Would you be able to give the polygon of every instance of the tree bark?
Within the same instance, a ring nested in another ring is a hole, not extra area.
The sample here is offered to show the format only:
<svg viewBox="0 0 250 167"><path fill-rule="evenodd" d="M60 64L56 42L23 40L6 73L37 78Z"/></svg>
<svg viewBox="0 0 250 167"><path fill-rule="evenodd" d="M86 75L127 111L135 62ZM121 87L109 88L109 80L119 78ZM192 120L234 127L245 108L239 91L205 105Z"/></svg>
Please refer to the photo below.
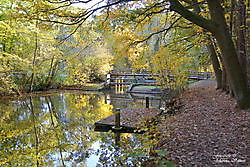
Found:
<svg viewBox="0 0 250 167"><path fill-rule="evenodd" d="M222 74L222 70L219 60L218 56L215 49L216 45L215 44L211 38L210 36L209 38L207 39L211 42L205 46L207 47L209 53L212 64L215 74L217 85L217 89L223 89L223 85L222 80L223 82ZM201 12L200 4L199 4L197 0L193 0L190 5L192 5L195 13L198 14Z"/></svg>
<svg viewBox="0 0 250 167"><path fill-rule="evenodd" d="M222 90L228 93L229 93L229 87L227 78L226 71L224 66L223 64L222 71Z"/></svg>
<svg viewBox="0 0 250 167"><path fill-rule="evenodd" d="M219 60L221 63L222 77L222 90L228 93L229 93L229 81L228 81L226 72L222 57L221 58L221 53L216 51L217 56ZM214 40L213 42L215 48L216 48L218 47L216 42Z"/></svg>
<svg viewBox="0 0 250 167"><path fill-rule="evenodd" d="M235 12L236 0L231 0L231 4L230 19L229 25L231 36L233 36L233 32L235 20L236 20L235 17Z"/></svg>
<svg viewBox="0 0 250 167"><path fill-rule="evenodd" d="M225 68L229 82L230 88L235 96L238 102L238 106L241 108L249 108L250 106L250 94L247 85L246 77L240 65L235 47L227 25L225 19L223 9L220 4L219 1L215 0L207 0L208 4L211 18L212 22L213 22L217 25L215 30L214 33L213 33L217 41L222 53L223 62L225 66Z"/></svg>
<svg viewBox="0 0 250 167"><path fill-rule="evenodd" d="M217 55L213 44L211 40L211 42L208 46L207 44L207 48L209 52L211 59L212 63L216 78L217 85L217 89L221 89L223 88L222 83L222 70L219 62L218 57Z"/></svg>
<svg viewBox="0 0 250 167"><path fill-rule="evenodd" d="M35 47L33 56L32 67L32 72L30 85L29 90L29 92L32 92L33 91L33 87L35 76L35 65L38 49L38 34L39 33L35 32ZM36 21L36 28L38 24L38 21Z"/></svg>
<svg viewBox="0 0 250 167"><path fill-rule="evenodd" d="M222 54L223 61L227 75L230 87L233 91L233 95L234 94L237 101L238 106L243 109L250 108L250 93L247 84L245 75L240 65L235 47L227 25L225 20L223 8L218 0L207 0L208 5L211 18L211 20L206 19L190 11L186 8L177 0L169 0L170 4L170 9L178 13L185 18L195 24L207 30L212 33L215 37L217 41Z"/></svg>
<svg viewBox="0 0 250 167"><path fill-rule="evenodd" d="M53 65L55 56L53 56L51 60L49 72L46 80L45 87L48 88L51 86L52 75L53 71L52 73L53 69Z"/></svg>
<svg viewBox="0 0 250 167"><path fill-rule="evenodd" d="M243 71L246 75L245 76L247 82L247 59L246 54L247 56L246 49L246 42L245 38L246 32L246 7L244 3L244 0L239 0L238 3L237 7L238 11L236 25L235 27L237 36L237 42L236 40L238 55L239 61L243 70Z"/></svg>

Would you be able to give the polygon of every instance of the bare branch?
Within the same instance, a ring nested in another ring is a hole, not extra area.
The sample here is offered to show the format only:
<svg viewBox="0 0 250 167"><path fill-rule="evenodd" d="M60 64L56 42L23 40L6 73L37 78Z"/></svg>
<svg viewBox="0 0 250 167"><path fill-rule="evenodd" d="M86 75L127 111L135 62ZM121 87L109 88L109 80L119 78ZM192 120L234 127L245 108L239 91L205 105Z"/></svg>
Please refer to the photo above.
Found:
<svg viewBox="0 0 250 167"><path fill-rule="evenodd" d="M84 21L89 17L85 18L85 20L81 20L83 21L79 24L77 26L72 32L63 39L60 41L58 45L60 45L64 42L71 36L75 33L84 22ZM89 16L92 15L91 13Z"/></svg>
<svg viewBox="0 0 250 167"><path fill-rule="evenodd" d="M107 12L107 14L104 20L104 22L103 20L101 24L102 26L103 27L105 23L108 19L110 15L110 8L108 6L107 10L106 14Z"/></svg>
<svg viewBox="0 0 250 167"><path fill-rule="evenodd" d="M48 9L40 12L42 12L54 11L62 8L68 7L72 5L72 3L70 3L60 6L50 9Z"/></svg>
<svg viewBox="0 0 250 167"><path fill-rule="evenodd" d="M49 3L56 4L65 4L54 8L42 11L43 12L52 11L67 7L68 7L74 4L79 4L84 3L86 4L92 1L93 0L83 1L79 1L81 0L73 2L68 0L66 0L62 2L54 2L47 0ZM91 6L91 8L92 8L97 5L103 2L104 0L101 1Z"/></svg>
<svg viewBox="0 0 250 167"><path fill-rule="evenodd" d="M144 42L148 40L153 36L157 34L159 34L163 32L168 32L172 27L173 29L173 26L183 17L180 17L174 21L169 27L156 32L151 33L151 34L142 40L133 42L132 45L138 44Z"/></svg>
<svg viewBox="0 0 250 167"><path fill-rule="evenodd" d="M60 1L56 0L58 1L52 0L46 0L47 2L55 4L60 4L69 2L69 3L72 1L68 0L62 0ZM87 1L78 0L77 3L88 3L92 1L94 0L85 0Z"/></svg>
<svg viewBox="0 0 250 167"><path fill-rule="evenodd" d="M117 5L124 2L128 2L137 1L135 0L120 0L110 3L109 2L105 5L100 6L93 9L89 8L89 10L87 10L79 16L70 16L56 15L59 17L79 18L79 20L71 22L66 22L54 20L46 20L37 18L37 20L49 22L61 24L68 25L73 25L81 23L82 21L86 21L91 15L100 10L105 8L109 8L109 7ZM59 4L60 3L65 3L69 1L67 0L60 1L56 1L46 0L51 3L55 3ZM92 6L92 7L96 6L105 0L102 0ZM86 3L91 1L79 1L77 3L79 2ZM55 14L54 16L56 16Z"/></svg>

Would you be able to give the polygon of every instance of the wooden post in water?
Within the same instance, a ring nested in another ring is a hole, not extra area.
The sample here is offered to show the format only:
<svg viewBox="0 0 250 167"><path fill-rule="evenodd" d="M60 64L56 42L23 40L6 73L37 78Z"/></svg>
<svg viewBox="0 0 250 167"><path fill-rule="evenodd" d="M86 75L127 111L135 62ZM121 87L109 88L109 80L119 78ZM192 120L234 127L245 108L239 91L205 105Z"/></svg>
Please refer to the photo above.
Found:
<svg viewBox="0 0 250 167"><path fill-rule="evenodd" d="M115 111L115 129L120 129L120 108L116 108Z"/></svg>
<svg viewBox="0 0 250 167"><path fill-rule="evenodd" d="M149 97L146 97L146 108L149 108Z"/></svg>
<svg viewBox="0 0 250 167"><path fill-rule="evenodd" d="M119 147L116 149L119 149L120 143L120 132L116 132L115 135L115 145Z"/></svg>
<svg viewBox="0 0 250 167"><path fill-rule="evenodd" d="M121 129L120 120L120 108L116 108L115 111L115 126L112 128L115 130L120 130ZM116 146L120 146L120 132L118 131L119 132L115 132L115 144Z"/></svg>

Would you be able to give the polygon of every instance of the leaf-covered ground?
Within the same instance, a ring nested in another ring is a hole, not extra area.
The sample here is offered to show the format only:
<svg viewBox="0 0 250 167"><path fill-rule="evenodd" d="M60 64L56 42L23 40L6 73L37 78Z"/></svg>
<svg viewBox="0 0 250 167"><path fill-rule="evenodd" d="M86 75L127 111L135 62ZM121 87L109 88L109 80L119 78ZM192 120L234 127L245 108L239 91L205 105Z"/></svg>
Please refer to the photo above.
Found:
<svg viewBox="0 0 250 167"><path fill-rule="evenodd" d="M161 117L161 121L158 125L158 129L160 130L159 137L159 141L157 149L163 149L169 152L167 158L179 166L190 167L194 166L201 167L211 166L212 167L216 166L229 167L229 166L236 167L241 167L249 165L249 157L247 157L249 140L249 122L250 110L241 110L235 107L237 102L227 94L218 90L211 86L207 87L192 88L183 93L178 99L178 105L182 106L179 112L174 116L169 116Z"/></svg>

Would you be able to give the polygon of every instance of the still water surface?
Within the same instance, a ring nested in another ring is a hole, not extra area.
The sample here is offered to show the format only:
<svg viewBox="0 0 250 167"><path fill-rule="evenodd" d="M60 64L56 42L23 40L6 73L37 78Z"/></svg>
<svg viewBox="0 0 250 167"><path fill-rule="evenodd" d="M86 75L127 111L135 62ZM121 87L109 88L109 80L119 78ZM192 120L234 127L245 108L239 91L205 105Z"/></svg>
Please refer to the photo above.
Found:
<svg viewBox="0 0 250 167"><path fill-rule="evenodd" d="M138 161L127 156L135 150L141 150L142 143L137 135L126 134L122 134L121 138L127 145L119 146L115 145L115 136L118 134L99 132L94 132L94 125L95 122L112 114L115 107L124 108L128 106L144 106L144 95L137 96L129 94L101 93L78 92L68 93L63 93L57 93L49 95L44 95L33 97L28 97L16 99L0 99L0 166L57 166L78 166L86 167L105 166L115 166L120 163L123 166L131 166ZM159 107L160 103L159 98L155 98L151 97L151 107Z"/></svg>

